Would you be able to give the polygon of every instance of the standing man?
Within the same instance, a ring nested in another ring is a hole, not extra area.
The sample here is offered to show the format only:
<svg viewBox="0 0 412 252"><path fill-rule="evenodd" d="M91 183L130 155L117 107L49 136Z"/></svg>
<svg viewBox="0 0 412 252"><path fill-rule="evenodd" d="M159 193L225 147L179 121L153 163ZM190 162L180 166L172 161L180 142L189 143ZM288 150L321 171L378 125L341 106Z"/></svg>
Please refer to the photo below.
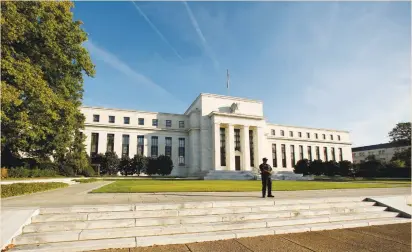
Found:
<svg viewBox="0 0 412 252"><path fill-rule="evenodd" d="M266 192L266 186L268 189L268 193L267 197L274 197L272 194L272 180L271 182L272 167L268 164L267 163L267 158L263 158L263 162L259 167L261 172L262 186L262 198L265 198Z"/></svg>

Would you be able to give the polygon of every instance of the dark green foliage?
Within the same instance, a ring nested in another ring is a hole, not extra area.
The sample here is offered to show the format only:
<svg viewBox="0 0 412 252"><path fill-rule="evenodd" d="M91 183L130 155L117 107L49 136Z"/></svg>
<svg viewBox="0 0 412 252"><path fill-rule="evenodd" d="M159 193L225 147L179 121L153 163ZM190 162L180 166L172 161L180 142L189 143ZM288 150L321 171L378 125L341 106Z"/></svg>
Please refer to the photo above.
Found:
<svg viewBox="0 0 412 252"><path fill-rule="evenodd" d="M359 169L358 176L365 177L378 177L379 174L385 171L385 167L380 161L376 160L371 160L360 164Z"/></svg>
<svg viewBox="0 0 412 252"><path fill-rule="evenodd" d="M46 183L16 183L8 185L1 185L1 197L3 198L20 195L28 194L36 192L45 191L53 189L66 187L69 185L65 183L55 182L48 182Z"/></svg>
<svg viewBox="0 0 412 252"><path fill-rule="evenodd" d="M351 162L347 160L344 160L339 162L339 175L343 176L344 177L348 176L352 176L353 168L353 166Z"/></svg>
<svg viewBox="0 0 412 252"><path fill-rule="evenodd" d="M130 156L123 156L120 161L119 166L119 170L121 174L125 176L132 175L136 173L136 171L135 167L133 163L133 160L128 157Z"/></svg>
<svg viewBox="0 0 412 252"><path fill-rule="evenodd" d="M135 168L135 174L137 174L138 176L142 173L145 173L146 171L148 161L146 156L138 155L138 154L133 157L133 164Z"/></svg>
<svg viewBox="0 0 412 252"><path fill-rule="evenodd" d="M334 161L330 160L332 161L325 162L324 165L324 170L325 168L324 174L327 176L334 176L339 174L339 168L338 164Z"/></svg>
<svg viewBox="0 0 412 252"><path fill-rule="evenodd" d="M149 157L147 161L148 161L147 165L146 174L149 175L153 175L158 173L158 162L157 158Z"/></svg>
<svg viewBox="0 0 412 252"><path fill-rule="evenodd" d="M398 160L404 162L405 167L411 167L411 147L408 148L402 151L396 151L391 160L391 161L395 161Z"/></svg>
<svg viewBox="0 0 412 252"><path fill-rule="evenodd" d="M297 162L294 168L294 173L299 174L308 175L310 172L309 168L310 164L309 160L307 159L302 159Z"/></svg>
<svg viewBox="0 0 412 252"><path fill-rule="evenodd" d="M170 175L173 169L173 162L169 156L160 155L158 158L158 163L159 169L158 174L163 175Z"/></svg>
<svg viewBox="0 0 412 252"><path fill-rule="evenodd" d="M325 173L325 166L322 160L315 160L311 162L309 168L310 174L315 175L317 176L322 175Z"/></svg>
<svg viewBox="0 0 412 252"><path fill-rule="evenodd" d="M37 169L39 168L31 169L27 169L23 167L14 167L16 168L12 168L8 169L8 177L11 178L27 178L46 177L54 177L58 176L58 172L56 170L46 169Z"/></svg>
<svg viewBox="0 0 412 252"><path fill-rule="evenodd" d="M399 123L389 132L389 136L391 140L391 142L398 143L412 144L411 143L411 123L409 122L401 122L403 123Z"/></svg>
<svg viewBox="0 0 412 252"><path fill-rule="evenodd" d="M68 164L63 164L59 165L59 174L60 174L67 177L71 177L75 176L74 170L72 166Z"/></svg>
<svg viewBox="0 0 412 252"><path fill-rule="evenodd" d="M101 172L104 174L113 175L117 174L119 166L120 160L115 152L106 152L105 155L104 162L101 168Z"/></svg>

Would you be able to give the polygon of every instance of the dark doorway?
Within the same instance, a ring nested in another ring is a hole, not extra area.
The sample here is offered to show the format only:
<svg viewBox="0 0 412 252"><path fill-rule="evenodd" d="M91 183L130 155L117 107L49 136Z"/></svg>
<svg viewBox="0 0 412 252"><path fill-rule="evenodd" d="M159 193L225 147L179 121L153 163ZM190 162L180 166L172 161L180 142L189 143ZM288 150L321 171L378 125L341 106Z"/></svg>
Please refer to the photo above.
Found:
<svg viewBox="0 0 412 252"><path fill-rule="evenodd" d="M235 156L235 170L240 171L240 156Z"/></svg>

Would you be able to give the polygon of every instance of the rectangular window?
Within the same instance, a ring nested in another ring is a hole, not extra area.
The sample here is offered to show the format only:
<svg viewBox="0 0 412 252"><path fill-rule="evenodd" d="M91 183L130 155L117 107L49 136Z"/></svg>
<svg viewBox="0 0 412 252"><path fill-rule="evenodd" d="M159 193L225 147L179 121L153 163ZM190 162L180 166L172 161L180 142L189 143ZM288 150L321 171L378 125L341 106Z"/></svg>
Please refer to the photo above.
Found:
<svg viewBox="0 0 412 252"><path fill-rule="evenodd" d="M166 127L172 127L172 121L170 120L166 120Z"/></svg>
<svg viewBox="0 0 412 252"><path fill-rule="evenodd" d="M114 134L107 134L107 152L114 152Z"/></svg>
<svg viewBox="0 0 412 252"><path fill-rule="evenodd" d="M179 121L179 128L184 128L185 126L184 125L184 121Z"/></svg>
<svg viewBox="0 0 412 252"><path fill-rule="evenodd" d="M294 145L290 145L291 151L291 166L294 167L295 163L295 150Z"/></svg>
<svg viewBox="0 0 412 252"><path fill-rule="evenodd" d="M302 137L302 133L300 132L298 132L298 136L301 138Z"/></svg>
<svg viewBox="0 0 412 252"><path fill-rule="evenodd" d="M179 165L185 165L185 138L179 138L179 148L178 152L180 153L178 153L179 159Z"/></svg>
<svg viewBox="0 0 412 252"><path fill-rule="evenodd" d="M151 157L157 157L158 155L158 137L156 136L152 136L151 139Z"/></svg>
<svg viewBox="0 0 412 252"><path fill-rule="evenodd" d="M331 147L332 160L335 161L336 161L335 152L335 148L333 147Z"/></svg>
<svg viewBox="0 0 412 252"><path fill-rule="evenodd" d="M307 135L308 140L310 137L310 133L309 132L306 133Z"/></svg>
<svg viewBox="0 0 412 252"><path fill-rule="evenodd" d="M94 115L93 116L93 122L99 122L100 118L100 116L96 114Z"/></svg>
<svg viewBox="0 0 412 252"><path fill-rule="evenodd" d="M128 156L129 154L129 135L123 135L122 144L122 156Z"/></svg>
<svg viewBox="0 0 412 252"><path fill-rule="evenodd" d="M304 159L303 150L303 146L301 145L299 145L299 156L300 160L303 160Z"/></svg>
<svg viewBox="0 0 412 252"><path fill-rule="evenodd" d="M253 134L253 130L249 130L249 141L250 157L250 166L253 167L254 167L254 143Z"/></svg>
<svg viewBox="0 0 412 252"><path fill-rule="evenodd" d="M324 134L322 134L324 141L326 139L326 135Z"/></svg>
<svg viewBox="0 0 412 252"><path fill-rule="evenodd" d="M273 135L275 135L275 130L273 128L271 131L271 135L275 136Z"/></svg>
<svg viewBox="0 0 412 252"><path fill-rule="evenodd" d="M137 146L137 153L142 156L144 155L144 136L142 135L138 135L137 138L138 145Z"/></svg>
<svg viewBox="0 0 412 252"><path fill-rule="evenodd" d="M130 117L124 117L124 124L130 124Z"/></svg>
<svg viewBox="0 0 412 252"><path fill-rule="evenodd" d="M221 166L226 166L226 153L225 132L225 128L220 128L220 160Z"/></svg>
<svg viewBox="0 0 412 252"><path fill-rule="evenodd" d="M339 148L339 161L343 161L343 157L342 148Z"/></svg>
<svg viewBox="0 0 412 252"><path fill-rule="evenodd" d="M338 141L342 140L341 139L340 135L336 136L338 137Z"/></svg>
<svg viewBox="0 0 412 252"><path fill-rule="evenodd" d="M276 144L272 144L272 151L273 167L275 167L276 169L277 165L277 153Z"/></svg>
<svg viewBox="0 0 412 252"><path fill-rule="evenodd" d="M144 118L138 118L138 125L144 125Z"/></svg>
<svg viewBox="0 0 412 252"><path fill-rule="evenodd" d="M315 138L318 139L318 133L315 133Z"/></svg>
<svg viewBox="0 0 412 252"><path fill-rule="evenodd" d="M285 144L283 144L281 145L282 161L282 167L285 168L286 168L286 157Z"/></svg>
<svg viewBox="0 0 412 252"><path fill-rule="evenodd" d="M319 160L320 160L320 151L319 146L316 146L316 159Z"/></svg>
<svg viewBox="0 0 412 252"><path fill-rule="evenodd" d="M291 137L293 137L293 131L289 131L290 138Z"/></svg>
<svg viewBox="0 0 412 252"><path fill-rule="evenodd" d="M109 123L115 123L115 116L109 116Z"/></svg>
<svg viewBox="0 0 412 252"><path fill-rule="evenodd" d="M328 158L327 147L325 147L323 148L324 152L324 156L325 160L323 160L327 162L328 160Z"/></svg>
<svg viewBox="0 0 412 252"><path fill-rule="evenodd" d="M172 138L170 137L166 137L165 140L165 156L167 156L171 157L172 155Z"/></svg>
<svg viewBox="0 0 412 252"><path fill-rule="evenodd" d="M240 129L234 129L235 143L235 151L238 150L236 151L241 151L240 144Z"/></svg>
<svg viewBox="0 0 412 252"><path fill-rule="evenodd" d="M152 119L152 126L153 126L157 127L158 125L158 119Z"/></svg>
<svg viewBox="0 0 412 252"><path fill-rule="evenodd" d="M97 154L98 152L98 147L99 137L99 133L92 133L91 138L91 155Z"/></svg>
<svg viewBox="0 0 412 252"><path fill-rule="evenodd" d="M281 136L284 136L284 130L281 130L280 132Z"/></svg>
<svg viewBox="0 0 412 252"><path fill-rule="evenodd" d="M312 151L311 146L307 146L308 156L308 160L311 161L312 161Z"/></svg>
<svg viewBox="0 0 412 252"><path fill-rule="evenodd" d="M333 135L331 133L330 138L332 141L333 139Z"/></svg>

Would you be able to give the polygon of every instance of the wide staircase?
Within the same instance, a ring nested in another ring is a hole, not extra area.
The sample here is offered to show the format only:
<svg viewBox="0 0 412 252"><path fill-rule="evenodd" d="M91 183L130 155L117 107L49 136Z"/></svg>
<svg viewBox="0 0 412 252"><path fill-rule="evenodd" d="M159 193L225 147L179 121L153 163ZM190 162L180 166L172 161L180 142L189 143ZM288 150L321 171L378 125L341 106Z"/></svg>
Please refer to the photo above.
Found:
<svg viewBox="0 0 412 252"><path fill-rule="evenodd" d="M236 238L310 231L336 229L408 222L412 219L402 217L396 212L389 211L386 207L379 206L374 202L358 197L354 198L334 198L298 200L283 200L263 199L259 200L170 203L90 206L80 206L53 208L41 208L38 215L32 217L32 223L23 227L23 233L12 240L15 247L9 251L45 251L49 252L84 251L112 248L121 248L209 241Z"/></svg>

